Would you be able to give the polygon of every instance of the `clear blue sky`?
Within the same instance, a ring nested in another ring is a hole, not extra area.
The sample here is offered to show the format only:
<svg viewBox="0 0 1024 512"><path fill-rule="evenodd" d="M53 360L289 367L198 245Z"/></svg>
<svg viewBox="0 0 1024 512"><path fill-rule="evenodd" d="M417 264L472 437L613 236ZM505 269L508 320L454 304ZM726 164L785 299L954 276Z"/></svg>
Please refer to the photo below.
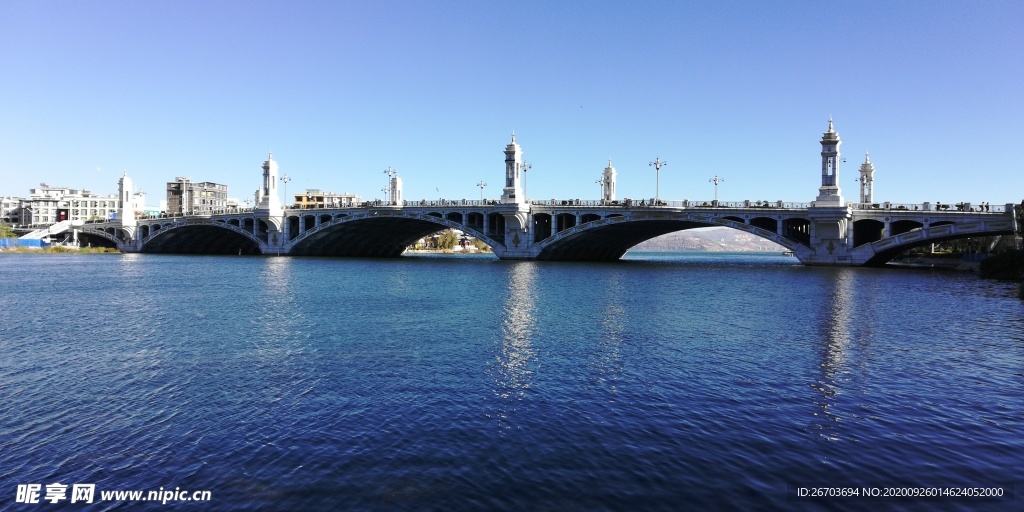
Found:
<svg viewBox="0 0 1024 512"><path fill-rule="evenodd" d="M487 181L486 197L500 197L503 174L503 150L513 129L532 168L526 179L530 198L597 198L597 180L609 157L618 170L618 197L653 197L656 173L647 163L659 156L669 164L660 173L660 196L667 199L711 199L715 174L722 176L720 199L813 201L820 183L820 138L831 115L844 144L840 183L846 200L857 200L857 169L868 149L876 168L876 201L1020 202L1024 195L1024 122L1024 5L1023 1L737 2L279 1L0 1L0 195L23 196L40 181L112 194L124 169L156 204L175 175L227 184L230 197L248 198L261 182L261 164L270 149L291 181L288 192L310 188L380 197L388 165L399 170L407 198L479 198L478 181Z"/></svg>

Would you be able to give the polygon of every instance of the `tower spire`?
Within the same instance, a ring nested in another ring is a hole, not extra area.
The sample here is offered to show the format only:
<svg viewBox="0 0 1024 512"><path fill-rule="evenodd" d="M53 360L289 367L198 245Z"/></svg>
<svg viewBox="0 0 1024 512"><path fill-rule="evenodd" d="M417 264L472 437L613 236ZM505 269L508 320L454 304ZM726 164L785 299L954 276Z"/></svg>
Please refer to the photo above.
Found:
<svg viewBox="0 0 1024 512"><path fill-rule="evenodd" d="M522 150L519 144L515 140L515 135L513 129L511 142L506 147L504 151L505 156L506 174L505 184L501 198L501 202L506 203L519 203L524 202L525 198L523 192L521 177L522 163Z"/></svg>
<svg viewBox="0 0 1024 512"><path fill-rule="evenodd" d="M866 152L864 163L860 167L859 172L861 177L857 180L860 182L860 202L866 204L873 203L873 184L875 168L869 159L869 153Z"/></svg>
<svg viewBox="0 0 1024 512"><path fill-rule="evenodd" d="M821 146L821 186L814 206L843 206L843 201L839 184L839 169L841 160L839 150L841 143L840 137L834 130L833 121L830 115L829 120L828 131L823 134L820 142Z"/></svg>

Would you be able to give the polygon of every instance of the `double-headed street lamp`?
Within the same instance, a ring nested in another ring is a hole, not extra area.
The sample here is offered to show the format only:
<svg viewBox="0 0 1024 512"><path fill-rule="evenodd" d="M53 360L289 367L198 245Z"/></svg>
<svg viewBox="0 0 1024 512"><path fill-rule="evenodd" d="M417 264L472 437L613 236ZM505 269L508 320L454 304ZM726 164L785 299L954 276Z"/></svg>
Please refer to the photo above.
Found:
<svg viewBox="0 0 1024 512"><path fill-rule="evenodd" d="M286 174L279 178L284 184L284 192L286 204L285 207L287 208L292 201L289 200L287 193L287 183L293 179Z"/></svg>
<svg viewBox="0 0 1024 512"><path fill-rule="evenodd" d="M487 185L488 184L483 181L481 181L476 184L480 189L480 197L481 203L483 200L483 190Z"/></svg>
<svg viewBox="0 0 1024 512"><path fill-rule="evenodd" d="M717 204L717 190L719 183L724 182L724 179L719 178L716 174L715 177L711 179L708 181L714 183L714 199Z"/></svg>
<svg viewBox="0 0 1024 512"><path fill-rule="evenodd" d="M391 180L392 176L397 176L397 169L393 169L389 166L386 170L382 171L388 176L387 183L387 187L381 190L384 191L384 200L385 204L390 204L388 199L389 195L389 190L391 186Z"/></svg>
<svg viewBox="0 0 1024 512"><path fill-rule="evenodd" d="M522 188L524 195L526 194L525 187L525 177L528 170L532 169L532 165L525 162L521 162L520 169L522 172Z"/></svg>
<svg viewBox="0 0 1024 512"><path fill-rule="evenodd" d="M659 202L659 176L660 168L667 165L667 162L660 161L660 157L656 157L655 161L649 163L649 165L654 167L656 170L656 189L655 202L656 206Z"/></svg>

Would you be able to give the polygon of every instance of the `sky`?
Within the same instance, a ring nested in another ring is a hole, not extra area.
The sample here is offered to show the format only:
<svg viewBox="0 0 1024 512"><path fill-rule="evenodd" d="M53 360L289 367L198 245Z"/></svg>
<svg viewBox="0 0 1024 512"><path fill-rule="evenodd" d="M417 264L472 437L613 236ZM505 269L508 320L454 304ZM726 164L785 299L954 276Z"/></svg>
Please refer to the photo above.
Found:
<svg viewBox="0 0 1024 512"><path fill-rule="evenodd" d="M500 198L504 173L504 149L513 131L531 168L525 179L526 196L535 199L600 197L597 180L610 159L617 170L618 198L660 197L671 200L711 200L717 175L720 200L813 201L820 185L820 140L831 116L842 141L840 183L846 201L858 200L858 168L868 150L875 167L875 201L1019 203L1024 197L1021 151L1024 122L1024 4L1021 0L860 2L748 1L335 1L0 1L0 196L24 196L41 182L113 195L124 171L155 207L177 175L227 185L230 197L249 199L262 181L262 164L271 150L291 193L309 188L383 198L387 167L399 170L406 199L478 199L482 191L486 198ZM668 163L658 172L648 164L657 157Z"/></svg>

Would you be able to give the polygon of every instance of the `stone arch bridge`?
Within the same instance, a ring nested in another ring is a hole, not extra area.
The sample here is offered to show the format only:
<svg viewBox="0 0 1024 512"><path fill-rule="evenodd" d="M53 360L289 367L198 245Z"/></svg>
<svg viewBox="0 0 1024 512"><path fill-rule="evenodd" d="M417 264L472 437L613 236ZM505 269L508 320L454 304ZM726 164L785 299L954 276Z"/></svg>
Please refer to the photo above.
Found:
<svg viewBox="0 0 1024 512"><path fill-rule="evenodd" d="M408 201L400 205L367 204L360 207L338 208L286 209L275 215L256 209L220 214L136 219L134 226L112 221L74 226L79 238L95 245L114 245L123 252L164 253L379 257L398 257L419 238L449 228L459 229L489 245L500 259L615 261L636 244L667 233L694 228L722 226L746 232L784 246L806 265L880 266L908 248L959 238L1019 234L1021 223L1013 205L980 208L963 205L955 211L937 210L927 203L906 205L849 203L845 206L816 206L812 203L663 201L654 206L614 201L555 200L514 203L463 201Z"/></svg>

